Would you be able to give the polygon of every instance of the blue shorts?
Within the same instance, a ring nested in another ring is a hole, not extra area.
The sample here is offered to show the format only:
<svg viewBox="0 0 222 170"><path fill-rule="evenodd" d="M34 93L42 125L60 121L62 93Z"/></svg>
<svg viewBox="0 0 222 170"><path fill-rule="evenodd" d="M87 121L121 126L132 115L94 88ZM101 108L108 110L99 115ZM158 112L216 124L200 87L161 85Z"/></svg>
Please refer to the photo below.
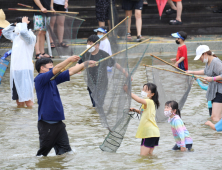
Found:
<svg viewBox="0 0 222 170"><path fill-rule="evenodd" d="M216 122L215 127L216 131L219 131L217 132L222 131L222 119L217 123Z"/></svg>

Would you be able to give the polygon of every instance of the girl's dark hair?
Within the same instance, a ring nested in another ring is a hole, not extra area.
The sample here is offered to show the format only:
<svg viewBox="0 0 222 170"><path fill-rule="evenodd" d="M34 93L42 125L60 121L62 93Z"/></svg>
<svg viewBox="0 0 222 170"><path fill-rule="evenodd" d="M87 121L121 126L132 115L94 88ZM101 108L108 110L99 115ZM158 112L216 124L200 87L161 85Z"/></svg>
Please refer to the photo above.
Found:
<svg viewBox="0 0 222 170"><path fill-rule="evenodd" d="M46 58L42 57L43 58L38 59L35 64L35 67L38 73L40 72L41 65L42 66L44 66L49 63L53 63L53 62L50 58Z"/></svg>
<svg viewBox="0 0 222 170"><path fill-rule="evenodd" d="M212 53L214 52L208 51L204 53L208 54L206 55L211 55L215 57L218 57L214 54Z"/></svg>
<svg viewBox="0 0 222 170"><path fill-rule="evenodd" d="M22 17L16 17L15 20L16 23L22 23ZM28 17L28 21L30 21L28 25L27 26L28 29L31 29L31 21Z"/></svg>
<svg viewBox="0 0 222 170"><path fill-rule="evenodd" d="M155 94L152 96L152 100L153 100L157 109L158 109L159 105L160 107L159 98L158 100L159 97L157 89L157 86L155 84L151 83L146 83L148 84L144 84L143 88L145 86L147 86L148 90L150 90L152 94L153 93Z"/></svg>
<svg viewBox="0 0 222 170"><path fill-rule="evenodd" d="M176 113L175 114L179 115L181 118L181 114L179 109L178 104L176 101L169 101L165 103L166 106L170 106L172 109L172 110L176 110Z"/></svg>

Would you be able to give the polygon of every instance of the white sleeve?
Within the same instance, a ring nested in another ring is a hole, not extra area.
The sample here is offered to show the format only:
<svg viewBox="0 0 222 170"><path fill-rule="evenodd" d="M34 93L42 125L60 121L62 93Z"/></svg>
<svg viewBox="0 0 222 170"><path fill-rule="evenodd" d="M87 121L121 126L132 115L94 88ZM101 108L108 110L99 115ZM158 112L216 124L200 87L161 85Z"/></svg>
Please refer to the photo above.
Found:
<svg viewBox="0 0 222 170"><path fill-rule="evenodd" d="M109 40L107 38L107 42L106 40L104 46L103 50L105 51L110 55L112 55L111 46Z"/></svg>
<svg viewBox="0 0 222 170"><path fill-rule="evenodd" d="M13 32L15 27L16 26L11 26L11 24L2 30L2 34L3 34L5 38L10 40L13 41L16 36L17 35Z"/></svg>
<svg viewBox="0 0 222 170"><path fill-rule="evenodd" d="M20 35L24 41L28 44L35 44L36 41L36 37L31 30L28 30L27 25L27 23L19 23L16 25L19 29Z"/></svg>

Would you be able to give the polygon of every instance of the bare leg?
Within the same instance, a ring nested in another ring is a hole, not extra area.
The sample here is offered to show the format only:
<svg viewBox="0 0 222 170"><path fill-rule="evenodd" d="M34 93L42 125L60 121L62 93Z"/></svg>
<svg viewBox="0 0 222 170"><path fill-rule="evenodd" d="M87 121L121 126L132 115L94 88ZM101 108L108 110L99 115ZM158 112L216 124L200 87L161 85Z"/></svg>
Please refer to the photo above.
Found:
<svg viewBox="0 0 222 170"><path fill-rule="evenodd" d="M182 6L182 2L180 1L181 2L177 2L177 15L176 20L180 21L181 22L182 9L183 7Z"/></svg>
<svg viewBox="0 0 222 170"><path fill-rule="evenodd" d="M131 33L131 20L132 14L132 10L126 10L125 13L126 17L129 16L128 23L128 31L126 32Z"/></svg>
<svg viewBox="0 0 222 170"><path fill-rule="evenodd" d="M45 37L46 31L40 31L39 36L39 47L40 53L42 53L43 55L44 51L45 39Z"/></svg>
<svg viewBox="0 0 222 170"><path fill-rule="evenodd" d="M222 103L217 103L213 102L212 107L212 113L211 117L212 121L216 121L216 122L220 121L221 117L222 109Z"/></svg>
<svg viewBox="0 0 222 170"><path fill-rule="evenodd" d="M137 36L141 35L142 23L142 16L141 18L142 14L142 11L141 10L137 10L136 8L135 12L136 24L137 32Z"/></svg>
<svg viewBox="0 0 222 170"><path fill-rule="evenodd" d="M54 25L56 20L56 16L52 16L50 19L50 27L53 33L54 29ZM52 37L49 33L50 37L50 41L52 44L53 40Z"/></svg>
<svg viewBox="0 0 222 170"><path fill-rule="evenodd" d="M149 154L152 155L153 155L154 148L150 148L150 150Z"/></svg>
<svg viewBox="0 0 222 170"><path fill-rule="evenodd" d="M209 126L214 130L216 130L215 126L212 122L208 121L204 124Z"/></svg>
<svg viewBox="0 0 222 170"><path fill-rule="evenodd" d="M105 26L105 22L98 21L99 27L104 27Z"/></svg>
<svg viewBox="0 0 222 170"><path fill-rule="evenodd" d="M27 108L31 109L33 105L33 103L30 99L29 101L25 101L25 105L26 103Z"/></svg>
<svg viewBox="0 0 222 170"><path fill-rule="evenodd" d="M16 99L17 107L20 108L24 108L25 106L25 102L20 102L17 100Z"/></svg>
<svg viewBox="0 0 222 170"><path fill-rule="evenodd" d="M168 0L168 3L172 9L177 10L177 8L173 2L172 0Z"/></svg>
<svg viewBox="0 0 222 170"><path fill-rule="evenodd" d="M41 53L40 52L39 47L39 35L40 31L37 31L36 37L37 39L35 46L36 55L37 54Z"/></svg>
<svg viewBox="0 0 222 170"><path fill-rule="evenodd" d="M65 16L57 16L57 32L59 43L61 43L63 41L64 29Z"/></svg>
<svg viewBox="0 0 222 170"><path fill-rule="evenodd" d="M140 155L142 156L146 156L150 154L151 153L152 155L154 148L150 148L143 146L141 146Z"/></svg>

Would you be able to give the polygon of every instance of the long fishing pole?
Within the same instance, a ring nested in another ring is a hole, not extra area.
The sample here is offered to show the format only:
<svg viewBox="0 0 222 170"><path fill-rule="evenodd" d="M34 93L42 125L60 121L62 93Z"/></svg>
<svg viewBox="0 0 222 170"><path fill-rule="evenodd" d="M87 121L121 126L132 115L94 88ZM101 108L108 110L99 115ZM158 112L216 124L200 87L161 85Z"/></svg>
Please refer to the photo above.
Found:
<svg viewBox="0 0 222 170"><path fill-rule="evenodd" d="M109 59L110 58L116 55L126 51L127 50L129 50L137 46L146 42L150 41L152 38L150 39L148 39L134 45L126 49L120 51L112 55L102 59L96 62L95 65L97 65L102 62ZM88 66L87 68L91 67L92 66Z"/></svg>
<svg viewBox="0 0 222 170"><path fill-rule="evenodd" d="M29 8L33 8L32 9L34 8L31 6L19 3L17 3L17 5L22 6Z"/></svg>
<svg viewBox="0 0 222 170"><path fill-rule="evenodd" d="M151 54L151 56L169 65L177 69L178 70L183 71L181 72L187 73L185 71L181 69L170 63L169 63L166 61L158 57Z"/></svg>
<svg viewBox="0 0 222 170"><path fill-rule="evenodd" d="M175 66L160 58L151 54L151 56L169 65L170 65L178 70L182 71L182 72L187 74L185 71ZM206 80L202 78L204 77L198 76L194 76L196 77L200 77L201 80L201 77L204 82ZM221 83L222 83L221 81L216 81L214 82Z"/></svg>
<svg viewBox="0 0 222 170"><path fill-rule="evenodd" d="M128 16L124 19L113 28L107 33L102 37L94 43L87 49L84 51L79 55L80 57L80 58L89 50L102 39L105 37L106 37L116 28L126 20L130 17ZM60 74L64 71L75 62L70 62L68 65L61 70L49 80L53 80Z"/></svg>
<svg viewBox="0 0 222 170"><path fill-rule="evenodd" d="M64 14L62 15L73 18L80 20L85 21L85 19L83 19L76 17L71 16ZM32 8L33 10L33 7L25 4L18 3L18 5L23 6L28 8Z"/></svg>
<svg viewBox="0 0 222 170"><path fill-rule="evenodd" d="M153 66L149 65L144 65L144 66L153 68L166 71L173 72L173 73L185 75L195 77L200 79L204 81L205 81L204 77L198 76L194 76L193 74L189 74L187 73L174 71L166 69Z"/></svg>
<svg viewBox="0 0 222 170"><path fill-rule="evenodd" d="M31 12L43 12L40 10L30 9L26 9L12 8L8 8L8 10L22 11ZM74 14L79 14L79 12L73 12L59 11L55 11L47 10L47 12L52 13L59 13Z"/></svg>

